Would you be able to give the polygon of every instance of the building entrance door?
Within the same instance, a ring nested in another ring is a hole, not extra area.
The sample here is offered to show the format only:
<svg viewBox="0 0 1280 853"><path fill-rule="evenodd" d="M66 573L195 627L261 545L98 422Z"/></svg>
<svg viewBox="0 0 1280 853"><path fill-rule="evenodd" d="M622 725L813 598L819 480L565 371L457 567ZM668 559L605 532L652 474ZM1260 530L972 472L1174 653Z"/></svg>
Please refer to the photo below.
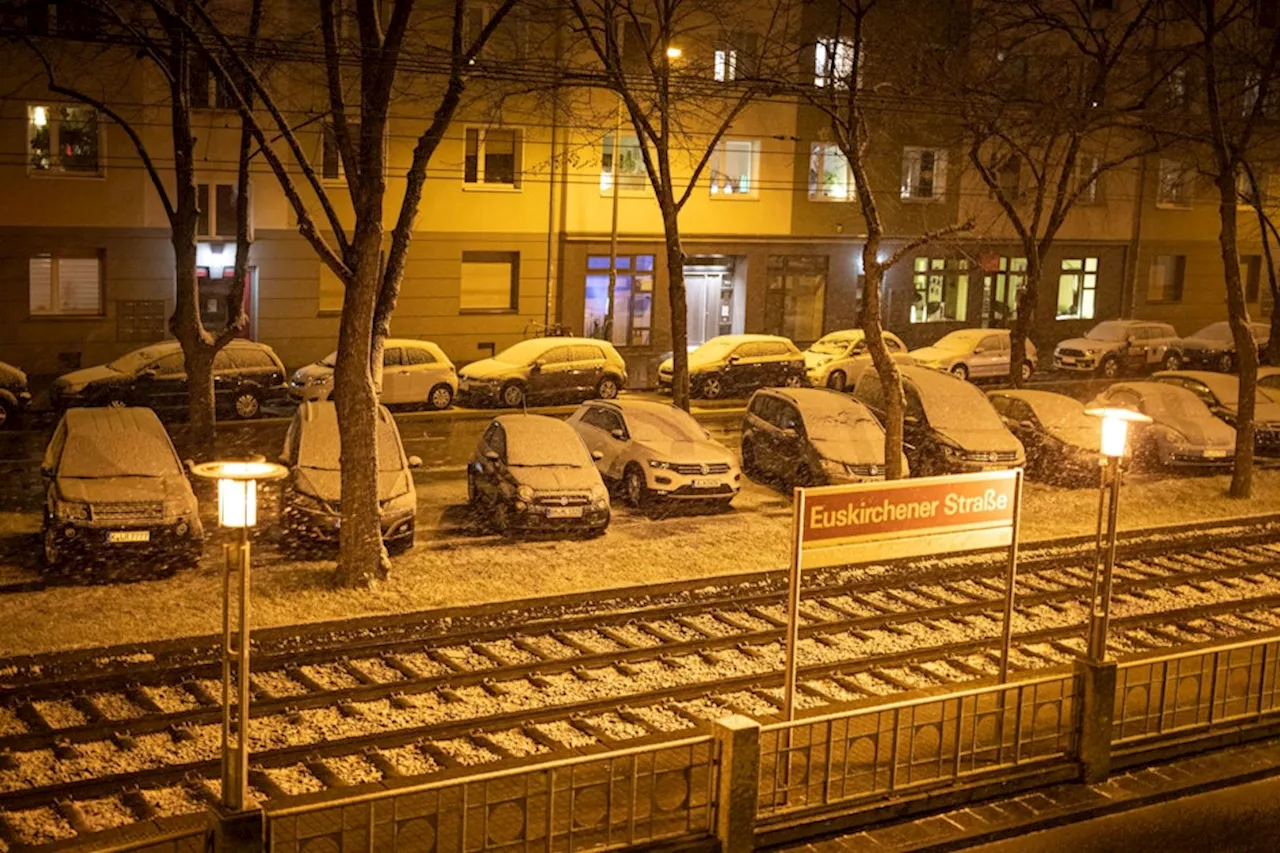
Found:
<svg viewBox="0 0 1280 853"><path fill-rule="evenodd" d="M732 262L686 265L684 270L688 315L688 344L692 349L719 335L743 332L740 312L736 311L736 288Z"/></svg>

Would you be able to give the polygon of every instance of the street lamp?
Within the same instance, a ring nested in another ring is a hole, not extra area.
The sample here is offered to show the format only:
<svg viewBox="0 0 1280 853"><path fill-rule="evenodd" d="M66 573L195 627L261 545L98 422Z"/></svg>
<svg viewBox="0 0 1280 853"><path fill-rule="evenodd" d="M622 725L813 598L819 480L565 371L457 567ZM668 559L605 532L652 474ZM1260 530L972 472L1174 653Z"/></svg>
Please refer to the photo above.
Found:
<svg viewBox="0 0 1280 853"><path fill-rule="evenodd" d="M225 568L223 579L222 744L222 806L229 815L245 811L248 785L250 674L249 601L250 554L248 530L257 523L257 482L281 479L288 475L288 470L280 465L258 459L246 461L220 461L193 465L191 469L194 476L217 482L219 526L240 529L239 540L225 545ZM234 634L231 603L233 578L238 573L238 599ZM233 706L231 699L233 680L237 688L237 698Z"/></svg>
<svg viewBox="0 0 1280 853"><path fill-rule="evenodd" d="M1093 575L1088 644L1088 656L1091 661L1100 662L1106 658L1106 644L1110 614L1111 592L1117 540L1117 525L1122 463L1127 451L1128 432L1131 424L1148 424L1153 421L1150 417L1128 409L1099 407L1087 409L1085 413L1101 419L1100 466L1100 484L1095 565ZM1104 549L1104 507L1106 519L1106 537Z"/></svg>

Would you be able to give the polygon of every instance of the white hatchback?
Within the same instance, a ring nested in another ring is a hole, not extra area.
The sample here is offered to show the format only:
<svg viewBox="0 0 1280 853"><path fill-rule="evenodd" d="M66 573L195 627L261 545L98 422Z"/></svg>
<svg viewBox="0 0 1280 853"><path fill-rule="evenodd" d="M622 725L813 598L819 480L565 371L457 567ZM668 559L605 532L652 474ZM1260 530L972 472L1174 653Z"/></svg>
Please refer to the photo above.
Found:
<svg viewBox="0 0 1280 853"><path fill-rule="evenodd" d="M384 347L380 403L387 405L426 403L430 409L446 409L451 405L457 390L457 375L455 365L434 342L412 339L386 339ZM336 352L295 372L288 386L289 397L296 402L319 401L328 399L333 389Z"/></svg>

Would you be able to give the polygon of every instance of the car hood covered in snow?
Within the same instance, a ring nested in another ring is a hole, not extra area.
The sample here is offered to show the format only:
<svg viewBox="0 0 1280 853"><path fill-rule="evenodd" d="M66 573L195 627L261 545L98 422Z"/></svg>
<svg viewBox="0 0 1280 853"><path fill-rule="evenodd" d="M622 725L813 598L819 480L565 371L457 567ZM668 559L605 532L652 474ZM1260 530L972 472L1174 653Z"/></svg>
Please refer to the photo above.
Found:
<svg viewBox="0 0 1280 853"><path fill-rule="evenodd" d="M935 364L944 364L954 362L970 353L930 346L911 351L910 355L916 362L928 365Z"/></svg>
<svg viewBox="0 0 1280 853"><path fill-rule="evenodd" d="M883 437L860 436L836 440L817 438L811 439L812 445L821 458L832 461L850 464L884 464L884 444Z"/></svg>
<svg viewBox="0 0 1280 853"><path fill-rule="evenodd" d="M1111 341L1081 337L1064 340L1058 343L1056 349L1073 349L1083 351L1107 352L1119 350L1123 345L1123 341Z"/></svg>
<svg viewBox="0 0 1280 853"><path fill-rule="evenodd" d="M1014 435L1002 427L998 429L993 428L989 429L983 428L966 429L954 427L936 430L942 437L966 451L1005 452L1011 451L1021 454L1023 449L1021 444Z"/></svg>
<svg viewBox="0 0 1280 853"><path fill-rule="evenodd" d="M92 478L58 477L56 481L57 492L62 499L100 505L110 503L134 503L183 500L194 500L192 491L185 477L176 475L157 477L110 477Z"/></svg>
<svg viewBox="0 0 1280 853"><path fill-rule="evenodd" d="M55 386L63 389L70 388L80 388L92 383L107 380L118 380L123 379L125 375L106 365L98 365L70 372L61 376L54 382Z"/></svg>
<svg viewBox="0 0 1280 853"><path fill-rule="evenodd" d="M341 474L339 470L297 467L294 487L297 491L332 504L337 504L340 499L340 486ZM411 481L409 471L380 471L378 475L378 498L381 503L406 493L409 489Z"/></svg>
<svg viewBox="0 0 1280 853"><path fill-rule="evenodd" d="M1212 351L1223 351L1234 350L1234 340L1226 339L1199 337L1189 337L1182 339L1181 343L1184 350L1207 352Z"/></svg>
<svg viewBox="0 0 1280 853"><path fill-rule="evenodd" d="M734 457L723 445L712 440L687 440L655 438L636 442L656 460L685 463L718 462L732 462Z"/></svg>
<svg viewBox="0 0 1280 853"><path fill-rule="evenodd" d="M806 367L810 369L820 367L834 360L836 356L831 354L814 352L807 350L803 353Z"/></svg>
<svg viewBox="0 0 1280 853"><path fill-rule="evenodd" d="M0 387L23 388L27 386L27 376L23 371L13 366L0 361Z"/></svg>
<svg viewBox="0 0 1280 853"><path fill-rule="evenodd" d="M509 376L520 370L520 366L508 362L500 361L494 358L486 358L471 363L459 371L459 377L466 378L481 379L495 377Z"/></svg>
<svg viewBox="0 0 1280 853"><path fill-rule="evenodd" d="M549 466L524 466L514 465L509 467L509 471L519 484L531 487L535 492L554 491L588 490L601 484L600 476L595 467L583 467L563 465Z"/></svg>
<svg viewBox="0 0 1280 853"><path fill-rule="evenodd" d="M296 380L310 381L320 379L331 379L334 373L333 367L317 362L305 366L295 371L293 378Z"/></svg>

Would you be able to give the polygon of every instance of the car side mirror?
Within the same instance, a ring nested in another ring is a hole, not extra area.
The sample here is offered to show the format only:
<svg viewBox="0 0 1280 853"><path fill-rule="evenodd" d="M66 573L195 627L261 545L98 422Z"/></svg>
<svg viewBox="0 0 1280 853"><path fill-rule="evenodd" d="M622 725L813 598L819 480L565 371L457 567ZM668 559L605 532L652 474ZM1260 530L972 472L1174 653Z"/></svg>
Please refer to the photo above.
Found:
<svg viewBox="0 0 1280 853"><path fill-rule="evenodd" d="M531 372L536 373L541 371L543 367L543 363L540 359L532 363L530 367Z"/></svg>
<svg viewBox="0 0 1280 853"><path fill-rule="evenodd" d="M491 449L486 451L483 453L484 458L492 462L496 462L500 461L500 454L496 451Z"/></svg>
<svg viewBox="0 0 1280 853"><path fill-rule="evenodd" d="M621 441L626 439L626 432L622 429L618 428L612 430L609 434L615 439Z"/></svg>
<svg viewBox="0 0 1280 853"><path fill-rule="evenodd" d="M603 459L604 455L601 451L597 450L591 452L591 458L595 461L599 461Z"/></svg>
<svg viewBox="0 0 1280 853"><path fill-rule="evenodd" d="M726 360L726 364L735 364L740 361L741 357L737 355L730 355Z"/></svg>
<svg viewBox="0 0 1280 853"><path fill-rule="evenodd" d="M137 374L137 378L141 380L152 380L157 376L157 371L152 368L148 368L141 371Z"/></svg>
<svg viewBox="0 0 1280 853"><path fill-rule="evenodd" d="M40 468L40 473L43 478L48 479L53 479L55 472L51 467L42 465Z"/></svg>
<svg viewBox="0 0 1280 853"><path fill-rule="evenodd" d="M413 455L408 457L408 467L412 469L421 468L423 464L423 460L419 456Z"/></svg>

